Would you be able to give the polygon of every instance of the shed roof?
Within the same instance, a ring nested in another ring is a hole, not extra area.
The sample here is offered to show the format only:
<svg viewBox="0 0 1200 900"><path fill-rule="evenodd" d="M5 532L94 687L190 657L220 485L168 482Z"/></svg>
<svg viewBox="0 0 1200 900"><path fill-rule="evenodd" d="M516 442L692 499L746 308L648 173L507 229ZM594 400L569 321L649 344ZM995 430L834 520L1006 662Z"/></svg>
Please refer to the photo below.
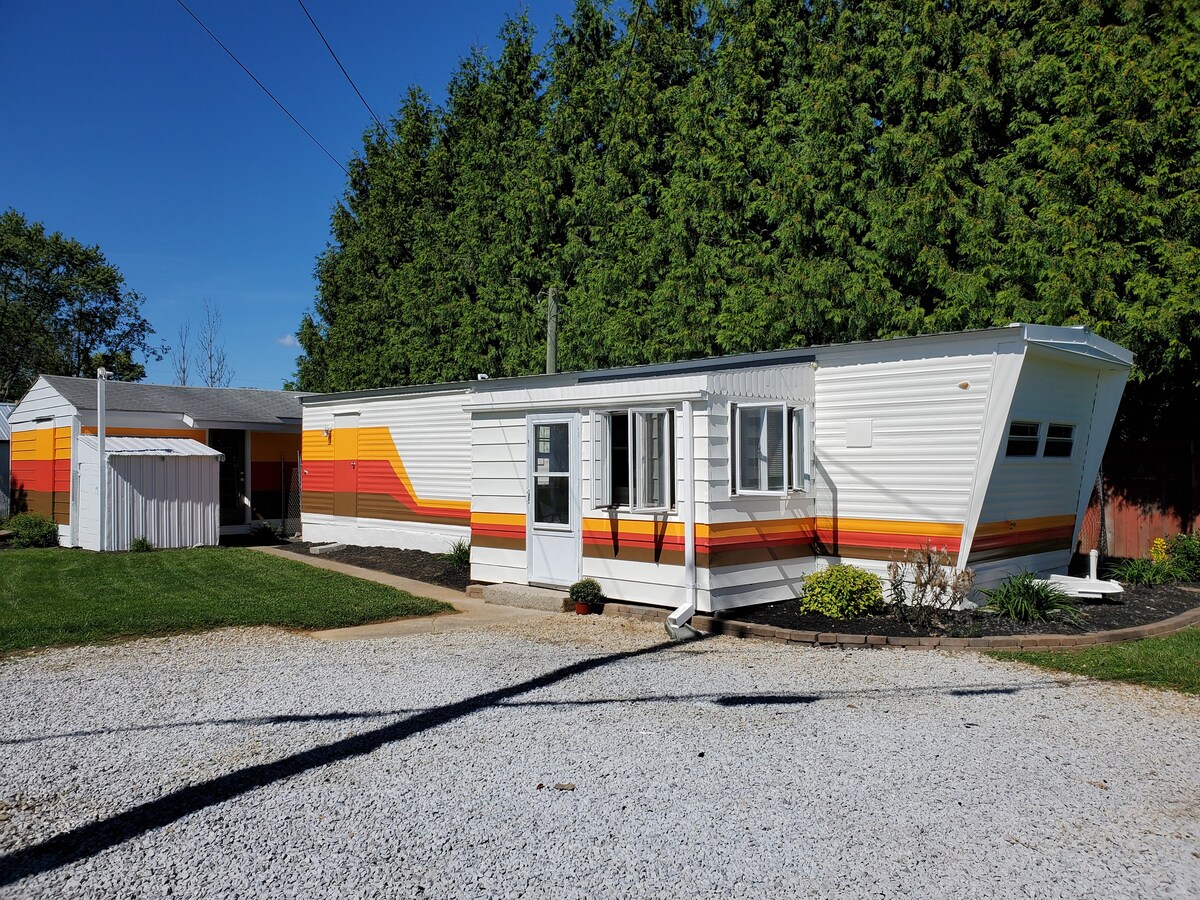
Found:
<svg viewBox="0 0 1200 900"><path fill-rule="evenodd" d="M223 458L224 454L195 440L184 438L107 437L105 443L106 456L154 456L195 457L216 457ZM78 439L82 446L92 451L98 451L98 438L93 435L80 435Z"/></svg>
<svg viewBox="0 0 1200 900"><path fill-rule="evenodd" d="M11 441L11 432L9 422L9 418L15 406L7 403L0 403L0 442Z"/></svg>
<svg viewBox="0 0 1200 900"><path fill-rule="evenodd" d="M163 385L109 381L105 389L105 406L109 411L171 413L189 416L200 421L282 423L288 420L301 420L300 396L307 396L298 392L276 391L241 388L217 388ZM78 410L96 410L96 379L64 376L44 375L43 379Z"/></svg>

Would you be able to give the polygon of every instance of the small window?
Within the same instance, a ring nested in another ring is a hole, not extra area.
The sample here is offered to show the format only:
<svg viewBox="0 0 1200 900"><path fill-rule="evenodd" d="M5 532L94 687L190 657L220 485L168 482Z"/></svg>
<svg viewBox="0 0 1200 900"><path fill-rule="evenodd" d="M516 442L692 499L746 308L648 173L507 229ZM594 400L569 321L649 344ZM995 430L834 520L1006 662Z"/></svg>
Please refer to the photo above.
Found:
<svg viewBox="0 0 1200 900"><path fill-rule="evenodd" d="M1014 421L1010 426L1006 451L1006 457L1036 457L1038 452L1040 433L1040 423Z"/></svg>
<svg viewBox="0 0 1200 900"><path fill-rule="evenodd" d="M1048 425L1047 433L1042 453L1043 457L1058 458L1068 458L1073 454L1074 426L1065 424L1053 424Z"/></svg>
<svg viewBox="0 0 1200 900"><path fill-rule="evenodd" d="M671 434L669 413L664 410L632 410L630 414L634 425L634 444L632 454L632 491L634 502L633 511L650 512L662 512L669 509L671 496Z"/></svg>

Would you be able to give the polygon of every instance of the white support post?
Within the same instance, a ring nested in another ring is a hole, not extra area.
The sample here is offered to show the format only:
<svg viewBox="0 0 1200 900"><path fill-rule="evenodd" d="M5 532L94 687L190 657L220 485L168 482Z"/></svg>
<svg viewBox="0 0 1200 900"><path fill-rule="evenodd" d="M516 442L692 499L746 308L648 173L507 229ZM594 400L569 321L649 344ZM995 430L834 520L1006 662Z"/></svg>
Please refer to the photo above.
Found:
<svg viewBox="0 0 1200 900"><path fill-rule="evenodd" d="M105 414L105 389L106 381L110 374L104 367L97 369L97 405L98 489L98 532L99 552L107 551L106 493L107 485L107 464L105 444L106 435Z"/></svg>

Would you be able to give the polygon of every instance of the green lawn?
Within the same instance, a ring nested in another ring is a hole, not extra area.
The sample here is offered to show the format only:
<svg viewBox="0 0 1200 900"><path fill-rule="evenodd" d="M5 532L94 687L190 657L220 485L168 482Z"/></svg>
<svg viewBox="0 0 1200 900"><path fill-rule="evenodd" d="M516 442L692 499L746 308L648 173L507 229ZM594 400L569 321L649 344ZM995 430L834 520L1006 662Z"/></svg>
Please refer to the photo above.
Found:
<svg viewBox="0 0 1200 900"><path fill-rule="evenodd" d="M1038 652L1030 651L1011 652L997 651L990 653L995 658L1025 662L1051 669L1103 679L1122 681L1190 693L1200 693L1200 628L1191 628L1185 631L1159 638L1150 638L1129 643L1080 649Z"/></svg>
<svg viewBox="0 0 1200 900"><path fill-rule="evenodd" d="M99 553L64 549L0 551L0 652L43 646L84 643L119 637L187 632L226 626L270 625L311 629L338 627L451 610L449 605L370 582L246 549L230 548L205 548L144 553Z"/></svg>

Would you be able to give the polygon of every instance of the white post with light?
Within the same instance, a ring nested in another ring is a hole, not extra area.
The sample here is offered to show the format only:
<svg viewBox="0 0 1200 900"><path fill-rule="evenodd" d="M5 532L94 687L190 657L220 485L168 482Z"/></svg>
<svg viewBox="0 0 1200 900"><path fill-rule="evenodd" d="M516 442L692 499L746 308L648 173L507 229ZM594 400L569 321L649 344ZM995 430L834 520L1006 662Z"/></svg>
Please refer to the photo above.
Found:
<svg viewBox="0 0 1200 900"><path fill-rule="evenodd" d="M102 367L97 370L97 435L98 457L98 534L99 552L107 551L106 504L107 462L105 444L105 389L106 381L111 373Z"/></svg>

